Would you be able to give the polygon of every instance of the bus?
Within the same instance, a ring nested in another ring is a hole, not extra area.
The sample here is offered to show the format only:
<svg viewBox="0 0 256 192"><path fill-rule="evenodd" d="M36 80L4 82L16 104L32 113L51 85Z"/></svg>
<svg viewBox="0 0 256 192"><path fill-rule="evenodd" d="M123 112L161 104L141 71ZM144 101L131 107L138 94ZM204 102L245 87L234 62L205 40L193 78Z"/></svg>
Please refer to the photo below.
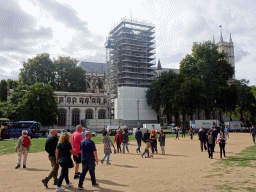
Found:
<svg viewBox="0 0 256 192"><path fill-rule="evenodd" d="M38 135L42 127L42 126L39 122L33 121L17 121L19 122L14 122L10 124L10 129L6 130L9 133L10 137L20 137L22 135L22 131L25 130L29 131L28 132L28 136L30 136L32 138L36 138Z"/></svg>
<svg viewBox="0 0 256 192"><path fill-rule="evenodd" d="M9 119L5 118L0 118L0 140L5 139L9 139L10 137L10 135L5 131L10 128L10 123Z"/></svg>

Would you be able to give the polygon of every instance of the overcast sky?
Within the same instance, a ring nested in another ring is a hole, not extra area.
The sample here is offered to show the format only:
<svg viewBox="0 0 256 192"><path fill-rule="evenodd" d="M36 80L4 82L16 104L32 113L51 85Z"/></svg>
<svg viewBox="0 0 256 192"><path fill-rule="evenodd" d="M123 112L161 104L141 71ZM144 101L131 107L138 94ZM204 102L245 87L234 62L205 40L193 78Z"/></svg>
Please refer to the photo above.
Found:
<svg viewBox="0 0 256 192"><path fill-rule="evenodd" d="M223 37L224 41L228 41L231 32L235 51L235 74L237 79L245 79L250 80L250 85L256 85L256 72L255 68L256 56L256 0L250 0L244 1L238 0L187 0L131 0L127 1L121 0L95 0L93 1L84 0L0 0L0 79L18 79L19 70L28 58L32 58L39 54L46 52L50 54L52 58L58 58L58 56L69 56L80 61L106 62L106 52L104 44L110 30L124 17L147 21L153 23L156 27L156 62L159 58L163 68L174 68L178 69L180 60L187 54L191 54L191 47L195 41L200 42L211 40L215 37L215 41L219 43L220 35L220 30L219 26L222 25Z"/></svg>

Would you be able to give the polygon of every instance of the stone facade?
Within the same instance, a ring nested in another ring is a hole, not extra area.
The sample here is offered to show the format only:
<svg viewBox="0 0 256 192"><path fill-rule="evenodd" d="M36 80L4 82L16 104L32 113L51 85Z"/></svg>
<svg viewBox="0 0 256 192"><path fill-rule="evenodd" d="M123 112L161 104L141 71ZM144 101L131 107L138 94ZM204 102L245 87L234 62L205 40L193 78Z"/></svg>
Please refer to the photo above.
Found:
<svg viewBox="0 0 256 192"><path fill-rule="evenodd" d="M59 102L58 107L61 111L62 120L58 120L58 124L54 127L57 128L62 128L73 129L77 126L75 125L81 124L84 126L88 125L87 124L87 119L110 119L110 95L108 94L92 93L72 92L68 92L56 91L55 94L56 100Z"/></svg>

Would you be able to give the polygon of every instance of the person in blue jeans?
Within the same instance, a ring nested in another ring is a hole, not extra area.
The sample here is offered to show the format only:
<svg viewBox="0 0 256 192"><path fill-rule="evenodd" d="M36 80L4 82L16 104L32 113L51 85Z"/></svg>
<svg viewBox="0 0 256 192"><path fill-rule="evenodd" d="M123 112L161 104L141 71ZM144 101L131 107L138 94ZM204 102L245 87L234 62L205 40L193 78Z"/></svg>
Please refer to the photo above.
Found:
<svg viewBox="0 0 256 192"><path fill-rule="evenodd" d="M57 185L56 191L64 191L64 187L63 189L61 186L64 178L66 182L66 187L70 187L72 184L73 183L69 181L69 177L68 173L69 171L68 169L72 167L70 167L70 163L71 161L73 166L72 158L71 160L71 154L77 156L78 158L78 155L72 148L70 141L70 137L68 133L67 132L63 132L65 133L62 133L59 139L56 149L56 155L55 153L56 160L56 164L59 164L62 168L61 173L58 180Z"/></svg>
<svg viewBox="0 0 256 192"><path fill-rule="evenodd" d="M107 164L110 165L109 160L111 152L112 154L111 148L111 144L114 148L115 149L113 142L111 141L108 135L108 132L106 131L104 132L103 133L103 137L102 141L103 139L104 149L104 154L105 154L102 160L101 161L102 165L104 161L107 156Z"/></svg>
<svg viewBox="0 0 256 192"><path fill-rule="evenodd" d="M83 183L86 175L89 170L89 172L91 177L92 185L92 186L96 186L100 185L96 182L95 171L95 164L98 164L98 157L96 148L95 143L91 140L92 136L92 133L89 131L88 130L85 134L85 140L82 141L80 147L81 151L82 151L81 155L82 167L82 172L80 175L80 177L78 187L79 190L83 190Z"/></svg>
<svg viewBox="0 0 256 192"><path fill-rule="evenodd" d="M141 143L142 137L142 132L140 130L140 126L137 131L135 133L135 137L137 141L138 147L136 150L137 153L140 152Z"/></svg>
<svg viewBox="0 0 256 192"><path fill-rule="evenodd" d="M129 140L128 136L128 132L127 129L122 129L123 133L122 134L122 141L123 149L123 153L125 153L125 147L126 149L129 154L128 144Z"/></svg>

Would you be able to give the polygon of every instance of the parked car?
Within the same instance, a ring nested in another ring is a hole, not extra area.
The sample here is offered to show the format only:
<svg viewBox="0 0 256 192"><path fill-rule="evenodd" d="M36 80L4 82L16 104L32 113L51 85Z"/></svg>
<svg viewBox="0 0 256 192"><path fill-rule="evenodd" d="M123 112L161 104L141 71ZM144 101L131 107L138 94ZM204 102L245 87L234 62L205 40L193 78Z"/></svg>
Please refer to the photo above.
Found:
<svg viewBox="0 0 256 192"><path fill-rule="evenodd" d="M57 133L58 132L57 136L59 137L63 132L67 132L65 129L56 129ZM47 133L47 137L50 137L52 135L48 134ZM68 132L68 134L71 136L72 133Z"/></svg>
<svg viewBox="0 0 256 192"><path fill-rule="evenodd" d="M115 136L116 134L117 129L109 129L109 136Z"/></svg>

